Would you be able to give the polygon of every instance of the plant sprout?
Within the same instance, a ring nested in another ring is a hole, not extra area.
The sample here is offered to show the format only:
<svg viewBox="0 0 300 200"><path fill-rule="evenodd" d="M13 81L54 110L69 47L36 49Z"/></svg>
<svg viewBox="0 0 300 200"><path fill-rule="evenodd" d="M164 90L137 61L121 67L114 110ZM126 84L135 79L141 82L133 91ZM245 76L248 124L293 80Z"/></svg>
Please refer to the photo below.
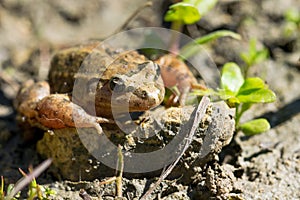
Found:
<svg viewBox="0 0 300 200"><path fill-rule="evenodd" d="M257 46L257 42L255 39L251 39L249 45L249 47L248 52L242 52L240 55L241 59L245 62L246 66L244 67L243 76L246 77L248 76L249 68L254 65L267 59L269 55L268 51L266 48L258 49Z"/></svg>
<svg viewBox="0 0 300 200"><path fill-rule="evenodd" d="M264 132L270 129L270 125L266 119L255 119L242 124L240 124L240 120L245 111L249 110L253 104L274 102L276 100L276 96L274 92L270 90L263 80L257 77L248 77L248 74L250 67L268 58L268 52L266 48L258 49L255 38L250 41L248 51L240 54L241 59L244 61L245 65L242 69L235 63L231 62L225 64L222 69L221 82L220 88L215 90L209 88L206 90L195 90L191 93L199 96L210 95L219 96L220 99L226 101L229 106L236 109L235 121L236 123L236 130L242 130L247 135L252 135ZM183 25L188 25L193 24L200 20L202 16L211 10L216 4L218 0L183 0L183 1L170 6L165 16L165 21L172 22L171 29L181 32ZM180 52L181 57L186 59L196 54L199 50L199 45L205 44L221 37L228 36L238 40L242 38L239 34L226 30L219 30L198 38L192 43L187 44L179 50L179 41L178 34L172 36L170 41L169 50L174 53ZM295 14L288 18L296 19Z"/></svg>

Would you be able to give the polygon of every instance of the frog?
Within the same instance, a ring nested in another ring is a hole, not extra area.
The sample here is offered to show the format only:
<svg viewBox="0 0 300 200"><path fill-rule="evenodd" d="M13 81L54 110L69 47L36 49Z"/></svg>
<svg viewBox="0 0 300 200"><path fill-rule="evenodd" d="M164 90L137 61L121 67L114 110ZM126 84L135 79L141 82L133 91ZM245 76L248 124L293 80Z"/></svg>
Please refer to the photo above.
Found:
<svg viewBox="0 0 300 200"><path fill-rule="evenodd" d="M29 80L24 83L17 96L17 109L23 120L27 122L32 126L36 126L45 130L43 138L37 144L37 150L41 156L53 158L53 165L59 169L59 175L71 180L78 180L78 173L83 180L109 175L109 171L99 162L92 159L75 128L80 128L93 138L94 127L99 134L104 134L115 143L121 143L126 151L149 152L166 146L165 141L169 141L179 132L177 128L186 122L193 111L194 107L177 108L166 108L161 107L152 112L147 112L152 108L160 105L164 98L165 86L177 85L184 82L168 82L168 79L163 80L163 73L169 71L173 72L169 76L174 75L177 80L184 80L187 86L191 86L192 77L184 75L184 79L176 78L190 72L181 70L176 73L176 68L169 69L173 65L161 60L161 64L166 63L166 70L155 61L151 61L136 51L126 51L98 43L79 45L61 50L53 56L50 67L47 81L37 81ZM129 112L145 112L138 124L138 129L133 131L139 131L146 128L146 135L156 131L158 126L162 126L162 131L150 138L132 138L141 133L124 133L116 124L112 110L114 108L121 112L126 112L117 105L127 107L124 102L128 103ZM228 134L217 126L219 121L223 123L223 119L213 123L209 111L203 123L207 128L209 123L213 127L217 127L214 132L210 133L208 138L212 140L217 145L209 145L209 151L215 154L214 150L219 149L232 134ZM205 134L200 134L193 148L199 154L199 149L204 141ZM189 157L183 166L190 166ZM222 109L216 108L216 112ZM220 115L223 117L228 115ZM193 151L190 155L194 155ZM213 158L215 156L207 156Z"/></svg>
<svg viewBox="0 0 300 200"><path fill-rule="evenodd" d="M48 77L48 81L40 81L36 82L32 80L25 82L21 88L16 98L16 107L23 120L34 126L39 126L48 129L59 129L71 127L95 127L99 133L103 133L100 124L105 123L114 123L112 108L121 113L126 111L133 112L142 112L160 105L164 97L165 89L158 64L148 59L136 51L126 51L103 44L99 41L95 41L84 44L78 45L58 51L53 57L51 61ZM74 87L75 85L80 85L75 90Z"/></svg>

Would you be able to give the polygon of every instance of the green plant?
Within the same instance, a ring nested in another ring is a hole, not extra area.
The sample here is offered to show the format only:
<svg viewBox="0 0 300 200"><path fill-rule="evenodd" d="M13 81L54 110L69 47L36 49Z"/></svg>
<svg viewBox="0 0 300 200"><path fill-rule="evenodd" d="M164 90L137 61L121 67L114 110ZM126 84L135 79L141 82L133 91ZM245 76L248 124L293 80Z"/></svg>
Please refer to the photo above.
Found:
<svg viewBox="0 0 300 200"><path fill-rule="evenodd" d="M209 95L219 96L222 100L226 101L229 106L236 109L235 121L236 123L236 130L242 130L247 135L251 135L261 133L267 131L270 127L270 125L266 119L255 119L242 124L240 124L240 120L245 111L249 110L253 104L262 103L268 103L276 100L276 96L274 92L270 90L263 80L257 77L252 77L248 78L248 74L250 67L268 58L268 52L266 48L257 49L256 39L251 39L249 45L249 50L240 54L241 59L244 61L245 65L242 72L240 67L235 63L230 62L225 64L222 69L221 82L220 89L214 90L210 88L206 90L194 90L193 94L200 96ZM165 21L173 22L172 23L171 29L178 31L182 30L183 25L193 24L201 19L201 17L214 7L218 0L184 0L181 2L171 5L165 16ZM226 30L219 30L195 39L195 41L184 46L179 51L179 40L178 35L174 35L171 40L170 51L179 52L182 58L186 59L192 56L200 50L198 46L207 43L220 37L228 36L237 39L241 38L239 34Z"/></svg>
<svg viewBox="0 0 300 200"><path fill-rule="evenodd" d="M19 168L20 173L24 176L15 184L9 184L5 193L4 188L4 179L2 175L1 177L0 194L0 200L16 200L20 198L21 191L26 185L30 185L29 186L27 194L27 200L39 199L40 200L45 200L49 199L50 196L55 194L55 191L47 187L42 186L38 184L37 183L35 178L34 177L38 176L41 172L48 168L51 163L51 159L48 159L42 163L37 167L34 169L30 169L30 174L27 175L25 172L20 169Z"/></svg>
<svg viewBox="0 0 300 200"><path fill-rule="evenodd" d="M172 23L171 28L173 30L181 32L183 25L189 25L193 24L197 22L215 6L218 0L184 0L181 2L177 3L170 6L169 9L165 15L164 20ZM228 30L217 30L219 31L212 32L206 35L196 38L195 38L193 42L187 44L180 49L179 48L179 34L173 34L169 46L169 50L175 53L180 51L180 56L186 59L192 56L199 51L199 46L210 42L221 37L225 37L228 36L238 40L242 37L238 34Z"/></svg>
<svg viewBox="0 0 300 200"><path fill-rule="evenodd" d="M9 184L5 192L4 190L4 186L5 186L4 182L4 178L5 177L1 176L0 194L0 200L7 200L8 198L6 197L6 193L7 194L11 193L14 187L14 184ZM13 200L17 200L20 196L21 192L20 191L13 197L8 199Z"/></svg>
<svg viewBox="0 0 300 200"><path fill-rule="evenodd" d="M189 25L193 24L197 22L215 6L218 0L185 0L174 4L169 7L169 9L165 15L164 20L171 23L171 29L177 31L181 32L184 25ZM228 30L219 30L214 32L213 32L203 36L195 38L193 42L187 44L180 49L179 48L179 35L174 33L171 37L169 48L171 52L175 53L180 51L180 56L186 59L192 56L199 51L199 45L202 45L212 41L221 37L229 36L235 39L241 39L241 36L238 34Z"/></svg>
<svg viewBox="0 0 300 200"><path fill-rule="evenodd" d="M201 45L208 43L221 37L231 37L237 40L240 40L241 38L242 37L238 34L231 31L225 30L219 30L208 34L201 37L196 38L193 42L187 44L180 49L180 54L183 58L187 59L195 54L199 51L201 51Z"/></svg>
<svg viewBox="0 0 300 200"><path fill-rule="evenodd" d="M258 49L257 47L257 43L256 39L251 39L249 43L249 47L248 52L242 52L240 55L241 59L244 61L245 65L243 68L243 75L244 77L248 77L248 74L250 67L254 65L267 59L269 54L267 49L263 47L264 48Z"/></svg>
<svg viewBox="0 0 300 200"><path fill-rule="evenodd" d="M297 36L298 33L299 35L300 23L300 12L296 9L289 9L285 12L284 16L286 23L284 28L284 32L285 36L289 37L290 36Z"/></svg>
<svg viewBox="0 0 300 200"><path fill-rule="evenodd" d="M262 118L249 121L243 124L240 124L240 119L244 112L250 109L253 104L262 103L268 103L273 102L277 99L275 94L272 90L271 91L261 78L255 77L244 78L238 65L234 63L226 63L223 67L222 71L221 80L221 90L219 90L220 97L224 100L226 100L228 105L232 107L235 107L236 111L235 119L236 123L236 129L241 130L247 135L251 135L261 133L269 130L270 126L267 120Z"/></svg>
<svg viewBox="0 0 300 200"><path fill-rule="evenodd" d="M216 90L208 89L207 91L203 91L195 90L193 93L196 95L212 95L219 96L222 100L226 101L230 108L235 108L235 115L236 129L237 131L241 130L247 135L252 135L261 133L266 131L270 129L270 124L266 119L262 118L251 120L242 124L240 122L241 117L246 111L250 109L252 105L260 103L268 103L273 102L277 99L275 94L272 90L271 91L261 78L255 77L244 78L240 68L236 63L230 62L224 65L222 69L221 81L221 85L220 89Z"/></svg>
<svg viewBox="0 0 300 200"><path fill-rule="evenodd" d="M218 0L184 0L181 2L177 3L170 6L164 18L165 21L172 23L171 28L173 30L181 32L184 25L189 25L193 24L197 22L215 6ZM193 55L199 51L199 44L201 45L212 41L218 38L227 36L231 37L235 39L241 39L240 35L228 30L219 30L208 34L194 39L194 42L187 44L179 50L179 34L173 34L169 46L169 50L174 53L180 51L181 56L186 59Z"/></svg>
<svg viewBox="0 0 300 200"><path fill-rule="evenodd" d="M55 191L49 188L50 187L45 187L38 184L35 178L34 177L30 183L29 183L27 195L28 195L27 200L39 199L40 200L45 200L49 199L50 196L55 194ZM27 175L23 170L19 169L20 173L25 177L27 177ZM32 172L32 169L29 169L30 172Z"/></svg>
<svg viewBox="0 0 300 200"><path fill-rule="evenodd" d="M169 9L166 14L164 20L178 24L174 27L179 27L178 25L188 24L192 24L195 23L201 19L201 17L211 10L214 7L218 0L184 0L181 2L177 3L170 6Z"/></svg>
<svg viewBox="0 0 300 200"><path fill-rule="evenodd" d="M45 187L38 184L37 183L35 179L33 179L29 184L29 186L27 194L27 200L39 199L40 200L45 200L49 199L50 196L55 194L55 191L49 188L50 187ZM0 200L16 200L20 198L21 192L22 191L19 191L12 197L7 196L7 194L11 194L13 191L15 187L15 185L13 184L9 184L5 193L4 188L4 179L2 175L1 178ZM27 176L23 171L19 169L21 173L25 176Z"/></svg>

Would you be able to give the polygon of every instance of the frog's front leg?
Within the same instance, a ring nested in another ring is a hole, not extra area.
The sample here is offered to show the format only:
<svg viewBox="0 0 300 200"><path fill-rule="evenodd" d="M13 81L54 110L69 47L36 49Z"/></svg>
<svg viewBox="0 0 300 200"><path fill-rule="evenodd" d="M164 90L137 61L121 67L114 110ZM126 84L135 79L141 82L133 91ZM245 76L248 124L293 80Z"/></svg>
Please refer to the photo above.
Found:
<svg viewBox="0 0 300 200"><path fill-rule="evenodd" d="M45 127L52 129L56 129L70 127L95 127L99 133L103 133L99 123L112 123L112 120L105 119L100 117L92 116L87 113L79 106L73 103L70 98L68 94L50 94L49 89L48 83L44 82L33 83L33 81L29 82L30 83L25 83L24 88L21 89L17 97L18 104L17 109L25 118L29 123L33 124L39 124Z"/></svg>

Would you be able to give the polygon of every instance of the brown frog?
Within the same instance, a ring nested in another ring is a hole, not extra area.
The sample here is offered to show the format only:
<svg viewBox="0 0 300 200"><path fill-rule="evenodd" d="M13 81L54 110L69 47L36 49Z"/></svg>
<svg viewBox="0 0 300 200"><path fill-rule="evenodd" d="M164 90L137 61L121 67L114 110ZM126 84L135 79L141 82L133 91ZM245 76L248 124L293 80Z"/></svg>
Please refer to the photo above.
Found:
<svg viewBox="0 0 300 200"><path fill-rule="evenodd" d="M112 116L112 107L119 112L128 112L144 111L159 105L163 99L165 90L158 65L147 59L142 55L135 51L128 51L126 52L103 45L98 42L93 42L88 44L77 46L60 51L55 55L52 60L48 78L49 84L44 81L35 83L31 80L24 84L17 97L17 110L22 115L24 120L34 124L53 129L69 127L95 127L100 133L102 130L99 123L113 123Z"/></svg>

